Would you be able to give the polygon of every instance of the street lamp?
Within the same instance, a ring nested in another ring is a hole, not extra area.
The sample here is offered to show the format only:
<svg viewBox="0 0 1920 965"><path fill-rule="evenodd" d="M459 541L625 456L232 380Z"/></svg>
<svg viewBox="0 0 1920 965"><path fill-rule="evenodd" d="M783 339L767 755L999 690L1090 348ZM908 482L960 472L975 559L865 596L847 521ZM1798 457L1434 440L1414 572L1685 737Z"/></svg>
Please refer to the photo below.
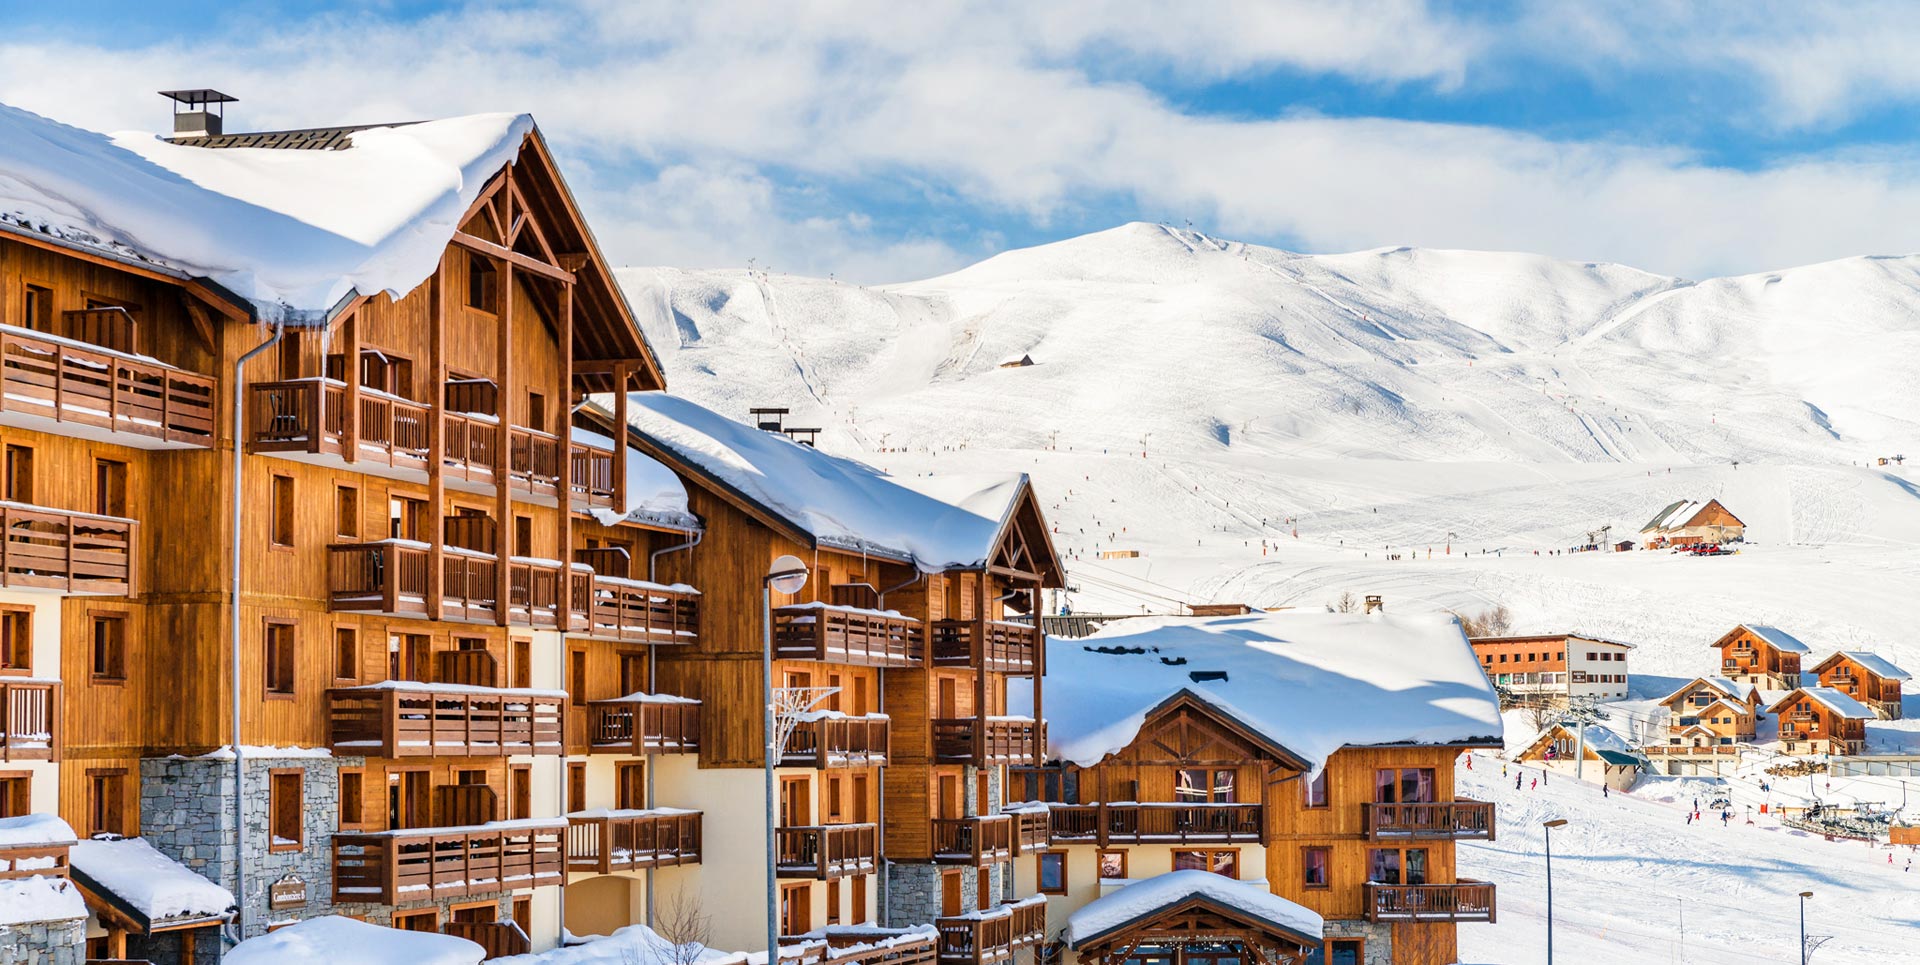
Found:
<svg viewBox="0 0 1920 965"><path fill-rule="evenodd" d="M1547 955L1548 965L1553 965L1553 924L1551 870L1551 833L1553 829L1563 827L1569 823L1566 819L1555 819L1543 822L1545 838L1547 913Z"/></svg>
<svg viewBox="0 0 1920 965"><path fill-rule="evenodd" d="M1801 965L1807 965L1808 956L1807 951L1805 920L1805 910L1806 900L1812 897L1813 893L1809 891L1804 891L1798 894L1800 900L1799 907L1800 911L1799 918L1800 942L1800 959Z"/></svg>
<svg viewBox="0 0 1920 965"><path fill-rule="evenodd" d="M774 561L763 579L763 667L765 748L763 757L766 809L766 884L768 965L778 965L778 916L776 838L777 804L775 796L775 763L780 749L776 748L775 696L772 671L771 596L774 591L789 595L797 593L806 585L808 571L804 563L793 555L783 555Z"/></svg>

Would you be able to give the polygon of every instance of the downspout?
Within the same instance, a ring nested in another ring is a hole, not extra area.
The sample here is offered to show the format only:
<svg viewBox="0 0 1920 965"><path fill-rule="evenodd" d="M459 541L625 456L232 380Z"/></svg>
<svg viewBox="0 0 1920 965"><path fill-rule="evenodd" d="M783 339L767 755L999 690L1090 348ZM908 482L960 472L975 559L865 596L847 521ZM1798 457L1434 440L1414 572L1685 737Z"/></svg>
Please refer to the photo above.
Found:
<svg viewBox="0 0 1920 965"><path fill-rule="evenodd" d="M704 529L694 531L690 540L683 543L668 546L650 553L648 561L647 580L651 582L656 582L656 571L659 558L665 555L682 550L690 550L702 542L704 534Z"/></svg>
<svg viewBox="0 0 1920 965"><path fill-rule="evenodd" d="M879 885L877 899L876 916L884 926L891 925L889 914L891 878L891 863L885 856L884 837L882 833L879 860ZM878 609L885 609L885 598L888 594L904 589L921 581L926 574L916 568L914 575L906 581L878 592ZM878 814L884 829L886 805L885 778L886 767L882 765L879 769ZM879 688L877 703L880 713L886 713L885 696L885 667L878 670Z"/></svg>
<svg viewBox="0 0 1920 965"><path fill-rule="evenodd" d="M704 534L704 530L695 530L688 541L650 552L648 560L647 578L649 582L655 582L658 561L661 556L682 550L690 550L701 542ZM655 869L650 865L645 872L646 906L645 910L646 924L651 928L655 923L656 899L655 892ZM653 755L649 755L646 770L646 807L651 808L658 806L655 796L656 762ZM647 652L647 688L649 693L653 693L656 687L656 646L649 645Z"/></svg>
<svg viewBox="0 0 1920 965"><path fill-rule="evenodd" d="M885 608L885 598L888 594L899 591L920 582L926 574L916 569L913 577L899 584L878 592L877 597L880 610Z"/></svg>
<svg viewBox="0 0 1920 965"><path fill-rule="evenodd" d="M232 447L233 463L231 505L232 528L231 551L232 576L230 606L231 737L234 760L234 782L233 807L235 851L234 879L238 908L236 934L239 940L245 940L249 903L245 890L245 825L243 801L244 781L241 683L242 667L241 651L242 535L243 509L244 366L251 359L277 345L285 335L284 321L275 321L271 337L234 361L233 388Z"/></svg>

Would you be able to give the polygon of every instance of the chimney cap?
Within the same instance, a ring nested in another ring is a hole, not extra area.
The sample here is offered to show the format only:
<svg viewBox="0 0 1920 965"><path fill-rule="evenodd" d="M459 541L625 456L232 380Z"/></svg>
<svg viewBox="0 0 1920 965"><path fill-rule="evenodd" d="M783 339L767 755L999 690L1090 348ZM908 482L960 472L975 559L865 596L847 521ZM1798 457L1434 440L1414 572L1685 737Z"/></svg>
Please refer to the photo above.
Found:
<svg viewBox="0 0 1920 965"><path fill-rule="evenodd" d="M186 89L157 92L162 96L174 101L176 111L184 110L204 109L205 105L237 102L238 98L213 89Z"/></svg>

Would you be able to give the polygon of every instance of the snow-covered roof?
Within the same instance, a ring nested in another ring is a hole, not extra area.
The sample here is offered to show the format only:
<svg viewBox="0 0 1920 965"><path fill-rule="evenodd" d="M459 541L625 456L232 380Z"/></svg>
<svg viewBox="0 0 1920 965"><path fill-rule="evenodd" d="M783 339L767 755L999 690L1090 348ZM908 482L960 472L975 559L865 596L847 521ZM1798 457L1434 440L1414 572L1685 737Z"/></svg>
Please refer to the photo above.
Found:
<svg viewBox="0 0 1920 965"><path fill-rule="evenodd" d="M88 913L78 888L63 877L37 875L24 878L0 880L0 927L33 923L85 919Z"/></svg>
<svg viewBox="0 0 1920 965"><path fill-rule="evenodd" d="M1584 736L1566 723L1555 723L1549 725L1515 748L1514 758L1520 756L1559 734L1563 734L1570 739L1584 739L1585 747L1597 756L1607 752L1638 759L1643 756L1633 746L1628 738L1602 723L1590 722L1584 726Z"/></svg>
<svg viewBox="0 0 1920 965"><path fill-rule="evenodd" d="M1847 694L1832 687L1803 687L1789 693L1769 707L1768 713L1777 715L1782 709L1795 702L1797 695L1802 695L1823 705L1841 717L1849 719L1875 719L1878 714Z"/></svg>
<svg viewBox="0 0 1920 965"><path fill-rule="evenodd" d="M828 547L911 562L926 573L979 566L989 557L1027 479L1022 475L895 478L865 464L831 455L778 434L737 422L685 399L656 391L629 394L629 424L638 434L700 474ZM611 411L611 400L598 396L600 409Z"/></svg>
<svg viewBox="0 0 1920 965"><path fill-rule="evenodd" d="M1871 673L1888 680L1911 680L1911 675L1885 658L1875 653L1866 651L1841 651L1824 661L1816 668L1816 672L1822 670L1836 658L1843 655Z"/></svg>
<svg viewBox="0 0 1920 965"><path fill-rule="evenodd" d="M699 528L699 521L689 510L687 493L679 477L663 464L628 445L626 449L626 502L622 509L594 507L590 514L603 525L612 526L623 521L691 531ZM590 430L574 427L572 433L573 441L608 451L614 448L612 438Z"/></svg>
<svg viewBox="0 0 1920 965"><path fill-rule="evenodd" d="M0 819L0 848L54 847L74 844L79 840L69 824L56 815L45 813L30 813L22 816Z"/></svg>
<svg viewBox="0 0 1920 965"><path fill-rule="evenodd" d="M150 925L183 920L224 918L236 905L232 893L158 851L143 838L81 840L70 850L71 873L89 888L144 918Z"/></svg>
<svg viewBox="0 0 1920 965"><path fill-rule="evenodd" d="M490 959L491 965L718 965L744 962L748 957L744 953L723 951L702 946L679 945L659 935L645 925L636 923L618 929L608 936L569 936L571 941L579 942L543 952Z"/></svg>
<svg viewBox="0 0 1920 965"><path fill-rule="evenodd" d="M1683 499L1668 505L1659 511L1639 532L1643 533L1654 532L1675 527L1698 511L1701 504L1691 500Z"/></svg>
<svg viewBox="0 0 1920 965"><path fill-rule="evenodd" d="M1112 622L1090 638L1047 638L1045 705L1050 757L1089 766L1131 743L1152 710L1185 692L1319 769L1330 755L1344 746L1471 743L1497 745L1503 729L1496 696L1453 617L1447 613L1373 614L1285 611L1208 618L1146 617ZM1009 688L1009 713L1030 713L1030 696L1024 688Z"/></svg>
<svg viewBox="0 0 1920 965"><path fill-rule="evenodd" d="M1693 691L1697 686L1704 685L1718 692L1728 698L1734 699L1744 704L1751 705L1758 691L1754 684L1742 682L1736 682L1721 676L1697 677L1658 701L1661 704L1667 704Z"/></svg>
<svg viewBox="0 0 1920 965"><path fill-rule="evenodd" d="M1809 646L1784 630L1768 625L1750 624L1739 625L1780 652L1805 654L1810 652Z"/></svg>
<svg viewBox="0 0 1920 965"><path fill-rule="evenodd" d="M1178 870L1137 881L1086 904L1069 916L1061 936L1070 948L1077 949L1129 925L1196 898L1260 922L1314 944L1323 937L1324 921L1318 913L1261 888L1203 870Z"/></svg>
<svg viewBox="0 0 1920 965"><path fill-rule="evenodd" d="M492 113L354 131L345 150L209 149L173 143L149 133L102 134L77 128L0 104L0 227L185 277L206 277L254 304L262 317L314 322L351 295L405 294L433 273L462 216L492 175L513 159L534 121L526 114Z"/></svg>
<svg viewBox="0 0 1920 965"><path fill-rule="evenodd" d="M338 916L324 916L306 919L243 942L226 951L221 960L224 965L341 965L349 961L357 965L474 965L485 957L485 948L469 940L435 933L395 929Z"/></svg>

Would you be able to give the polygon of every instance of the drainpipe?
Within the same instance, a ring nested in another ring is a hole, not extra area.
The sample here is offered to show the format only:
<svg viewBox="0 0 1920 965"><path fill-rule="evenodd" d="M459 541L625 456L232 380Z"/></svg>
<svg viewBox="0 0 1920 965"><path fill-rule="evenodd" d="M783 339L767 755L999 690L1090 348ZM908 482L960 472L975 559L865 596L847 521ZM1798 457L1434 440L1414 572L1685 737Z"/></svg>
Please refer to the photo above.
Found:
<svg viewBox="0 0 1920 965"><path fill-rule="evenodd" d="M879 866L879 885L877 899L876 917L885 925L891 925L890 913L891 863L885 856L884 837L882 833ZM878 592L878 609L885 609L885 597L889 594L904 589L921 581L926 574L916 569L914 575L906 581ZM879 767L878 811L883 829L886 806L885 779L886 767ZM884 692L886 675L884 667L879 670L879 693L877 700L880 714L886 712Z"/></svg>
<svg viewBox="0 0 1920 965"><path fill-rule="evenodd" d="M231 719L231 738L234 757L234 779L235 893L238 903L236 935L244 941L249 908L245 887L245 827L243 802L244 782L241 683L241 628L243 487L244 471L244 366L251 359L277 345L284 337L284 321L275 321L271 337L235 360L232 384L233 397L232 444L233 465L231 503L232 532L231 547L232 574L230 608Z"/></svg>
<svg viewBox="0 0 1920 965"><path fill-rule="evenodd" d="M683 550L689 550L702 542L704 530L695 530L688 541L650 552L648 559L647 580L655 583L658 561L661 556ZM646 924L651 928L655 922L656 899L655 890L655 869L650 866L645 873L646 905ZM655 797L656 763L654 755L649 755L646 770L646 807L651 808L658 806ZM656 647L649 645L648 653L647 689L651 693L656 689Z"/></svg>
<svg viewBox="0 0 1920 965"><path fill-rule="evenodd" d="M925 574L916 569L914 576L906 581L878 592L878 599L879 609L885 609L885 598L888 594L902 590L919 582L924 578Z"/></svg>
<svg viewBox="0 0 1920 965"><path fill-rule="evenodd" d="M667 554L683 550L689 550L701 543L704 535L704 530L694 530L691 539L684 543L668 546L650 553L648 560L647 578L649 582L656 582L656 571L659 558Z"/></svg>

